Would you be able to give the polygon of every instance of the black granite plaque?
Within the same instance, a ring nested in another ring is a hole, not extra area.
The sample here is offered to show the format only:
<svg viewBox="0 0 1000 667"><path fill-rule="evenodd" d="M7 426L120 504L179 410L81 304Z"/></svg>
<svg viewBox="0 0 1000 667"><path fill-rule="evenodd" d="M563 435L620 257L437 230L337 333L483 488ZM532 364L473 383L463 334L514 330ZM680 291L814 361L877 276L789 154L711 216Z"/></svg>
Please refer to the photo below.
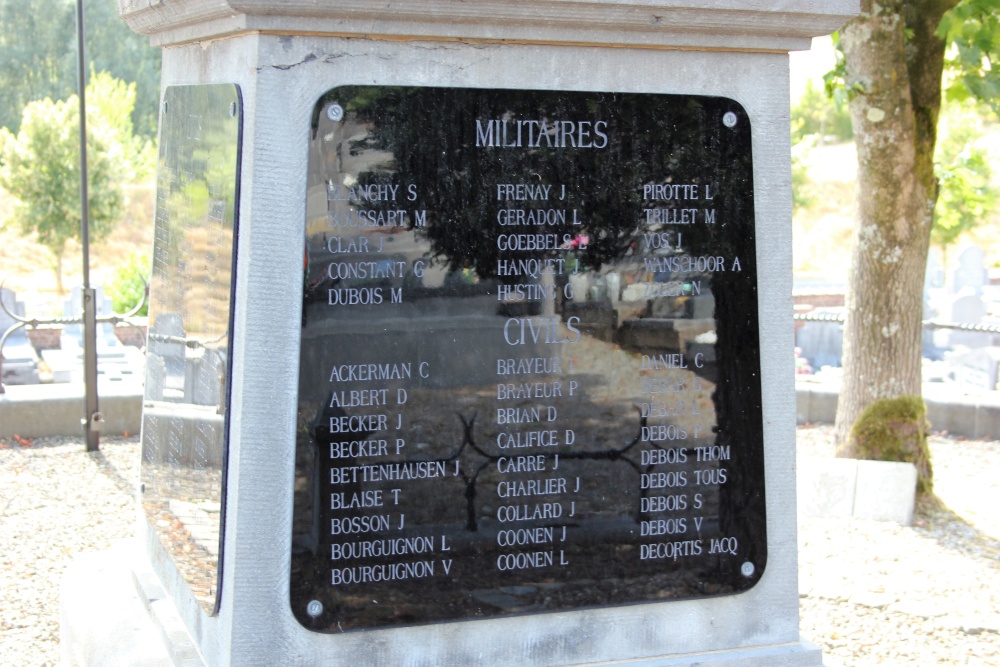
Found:
<svg viewBox="0 0 1000 667"><path fill-rule="evenodd" d="M145 389L142 429L142 500L147 520L206 612L217 612L224 508L224 473L227 439L232 318L231 297L235 274L235 249L242 108L238 88L234 85L169 86L164 93L160 125L153 268L150 297Z"/></svg>
<svg viewBox="0 0 1000 667"><path fill-rule="evenodd" d="M305 627L328 632L740 593L757 583L767 563L750 119L739 105L730 99L666 95L385 87L340 87L325 93L313 113L309 162L291 584L291 610Z"/></svg>

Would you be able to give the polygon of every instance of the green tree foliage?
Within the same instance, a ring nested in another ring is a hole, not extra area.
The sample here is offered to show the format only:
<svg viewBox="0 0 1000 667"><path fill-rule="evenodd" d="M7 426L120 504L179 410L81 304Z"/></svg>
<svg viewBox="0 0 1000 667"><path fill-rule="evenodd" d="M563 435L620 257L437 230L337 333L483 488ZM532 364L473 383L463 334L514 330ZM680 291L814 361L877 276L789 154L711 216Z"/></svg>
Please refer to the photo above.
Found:
<svg viewBox="0 0 1000 667"><path fill-rule="evenodd" d="M986 221L997 201L997 192L991 185L991 173L986 150L976 142L983 134L982 119L970 105L953 105L943 117L935 162L939 186L939 192L935 213L935 219L930 241L944 252L956 242L961 235Z"/></svg>
<svg viewBox="0 0 1000 667"><path fill-rule="evenodd" d="M821 143L829 138L838 141L847 141L853 138L850 114L846 104L816 88L810 79L799 101L792 107L793 142L797 142L807 136L816 135Z"/></svg>
<svg viewBox="0 0 1000 667"><path fill-rule="evenodd" d="M46 98L63 99L77 91L75 4L73 0L34 0L30 4L19 0L0 0L0 91L0 125L17 133L26 103ZM140 136L151 138L155 136L158 115L160 51L150 46L147 39L134 33L118 18L116 0L88 0L85 4L86 54L89 68L108 72L119 79L136 84L136 101L132 113L133 126Z"/></svg>
<svg viewBox="0 0 1000 667"><path fill-rule="evenodd" d="M48 99L29 103L24 110L19 132L15 135L5 128L0 128L0 186L15 199L8 219L2 224L11 224L24 235L33 235L52 252L58 287L62 291L61 265L66 242L81 235L81 213L79 191L79 101L75 95L56 103ZM97 241L111 231L123 212L125 199L123 185L133 177L138 160L128 118L134 98L134 88L115 81L105 74L94 75L87 89L88 99L93 101L88 114L88 153L90 237Z"/></svg>
<svg viewBox="0 0 1000 667"><path fill-rule="evenodd" d="M962 0L950 11L945 14L938 29L939 35L947 40L952 47L946 57L946 65L956 75L944 86L949 101L973 98L990 104L995 112L1000 116L1000 0Z"/></svg>
<svg viewBox="0 0 1000 667"><path fill-rule="evenodd" d="M127 83L107 72L92 72L86 93L88 125L92 114L105 129L112 134L121 147L124 164L123 178L134 179L150 176L155 165L155 148L152 141L134 132L133 111L137 98L137 84Z"/></svg>
<svg viewBox="0 0 1000 667"><path fill-rule="evenodd" d="M16 132L22 116L22 111L28 102L45 98L60 99L72 93L75 82L75 52L71 51L75 41L74 33L75 27L74 17L66 0L38 0L29 4L16 0L0 0L0 76L0 126L7 127Z"/></svg>
<svg viewBox="0 0 1000 667"><path fill-rule="evenodd" d="M85 4L86 54L90 69L107 72L117 79L134 84L135 104L130 116L137 136L152 139L156 136L158 120L161 50L150 46L147 37L136 34L118 17L116 0L88 0Z"/></svg>

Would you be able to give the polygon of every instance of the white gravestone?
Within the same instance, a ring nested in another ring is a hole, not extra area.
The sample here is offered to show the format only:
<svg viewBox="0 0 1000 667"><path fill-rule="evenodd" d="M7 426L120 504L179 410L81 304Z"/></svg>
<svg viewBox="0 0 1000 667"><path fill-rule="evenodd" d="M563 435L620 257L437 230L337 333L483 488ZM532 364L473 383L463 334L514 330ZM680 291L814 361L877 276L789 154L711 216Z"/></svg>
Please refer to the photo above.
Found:
<svg viewBox="0 0 1000 667"><path fill-rule="evenodd" d="M982 297L974 291L972 287L966 286L954 297L949 305L947 321L958 324L975 325L981 324L988 313ZM951 330L948 336L948 345L953 348L959 347L974 348L987 346L990 342L990 334L971 331Z"/></svg>
<svg viewBox="0 0 1000 667"><path fill-rule="evenodd" d="M39 382L38 366L39 358L27 335L27 331L23 326L10 333L0 353L2 357L2 376L0 380L4 384L35 384ZM0 338L18 322L5 311L19 317L24 317L25 311L24 304L18 301L14 292L3 287L0 291L0 299L7 310L0 309Z"/></svg>
<svg viewBox="0 0 1000 667"><path fill-rule="evenodd" d="M967 246L961 250L957 256L958 266L953 273L952 280L952 291L956 293L970 287L975 295L981 295L983 286L987 284L987 272L984 264L985 254L983 250L977 246Z"/></svg>

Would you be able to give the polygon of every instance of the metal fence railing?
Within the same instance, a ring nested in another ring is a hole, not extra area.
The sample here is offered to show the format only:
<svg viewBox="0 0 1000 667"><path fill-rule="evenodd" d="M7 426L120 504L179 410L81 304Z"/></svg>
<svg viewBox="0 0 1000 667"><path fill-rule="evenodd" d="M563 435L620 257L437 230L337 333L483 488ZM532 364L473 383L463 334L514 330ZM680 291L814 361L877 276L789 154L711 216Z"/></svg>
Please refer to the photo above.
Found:
<svg viewBox="0 0 1000 667"><path fill-rule="evenodd" d="M922 322L923 328L934 330L955 330L969 332L992 334L1000 334L1000 324L969 324L949 322L936 319L929 319ZM843 323L845 319L844 314L828 313L803 313L794 315L795 321L820 322L834 322Z"/></svg>

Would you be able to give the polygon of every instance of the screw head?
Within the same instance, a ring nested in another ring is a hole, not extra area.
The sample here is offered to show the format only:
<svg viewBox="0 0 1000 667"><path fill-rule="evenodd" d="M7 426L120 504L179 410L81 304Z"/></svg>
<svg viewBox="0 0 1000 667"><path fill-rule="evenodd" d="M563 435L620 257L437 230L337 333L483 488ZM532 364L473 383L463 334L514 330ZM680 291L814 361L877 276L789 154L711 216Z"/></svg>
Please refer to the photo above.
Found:
<svg viewBox="0 0 1000 667"><path fill-rule="evenodd" d="M320 601L316 600L311 600L307 605L306 609L306 613L312 618L317 618L322 614L324 609L323 605Z"/></svg>
<svg viewBox="0 0 1000 667"><path fill-rule="evenodd" d="M742 564L740 569L741 573L744 577L751 577L755 571L755 567L753 563L747 561Z"/></svg>
<svg viewBox="0 0 1000 667"><path fill-rule="evenodd" d="M344 109L339 104L335 103L330 105L327 109L327 116L331 121L338 122L342 120L344 116Z"/></svg>
<svg viewBox="0 0 1000 667"><path fill-rule="evenodd" d="M737 123L738 119L735 113L731 112L726 112L723 117L723 123L726 127L730 128L734 127Z"/></svg>
<svg viewBox="0 0 1000 667"><path fill-rule="evenodd" d="M229 113L231 117L235 117L237 112L237 107L236 102L231 102L230 106L229 107Z"/></svg>

